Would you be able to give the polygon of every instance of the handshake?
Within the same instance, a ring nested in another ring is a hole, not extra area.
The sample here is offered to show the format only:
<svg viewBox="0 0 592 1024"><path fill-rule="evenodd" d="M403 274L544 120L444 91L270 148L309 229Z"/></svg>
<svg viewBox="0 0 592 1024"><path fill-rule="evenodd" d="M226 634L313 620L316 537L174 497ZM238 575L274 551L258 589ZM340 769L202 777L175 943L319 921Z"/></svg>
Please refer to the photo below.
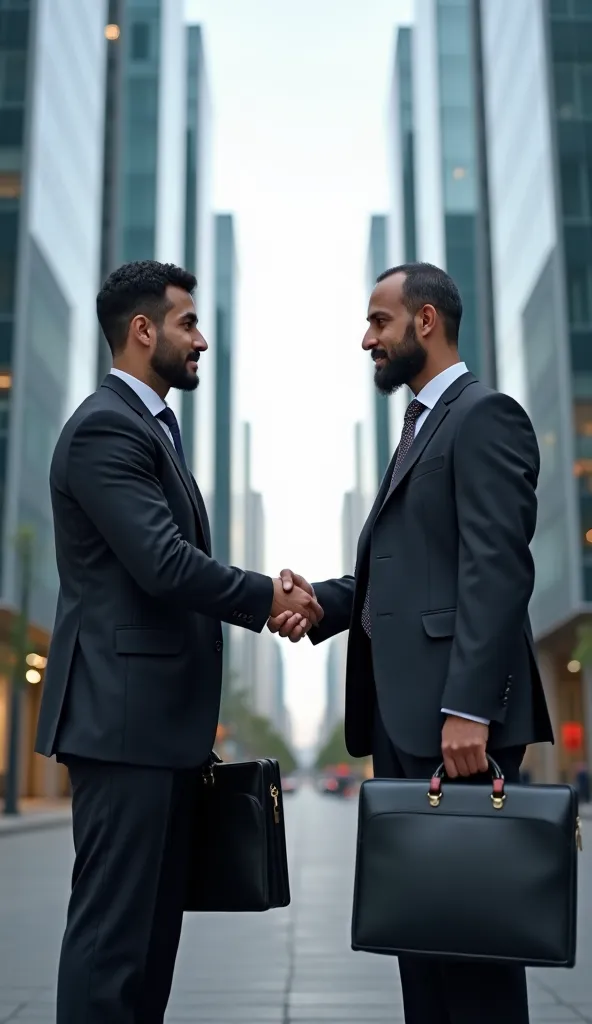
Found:
<svg viewBox="0 0 592 1024"><path fill-rule="evenodd" d="M274 589L274 597L270 617L267 624L270 631L289 638L291 642L297 642L305 636L311 627L319 624L325 614L317 601L313 588L304 578L288 569L284 569L273 581Z"/></svg>

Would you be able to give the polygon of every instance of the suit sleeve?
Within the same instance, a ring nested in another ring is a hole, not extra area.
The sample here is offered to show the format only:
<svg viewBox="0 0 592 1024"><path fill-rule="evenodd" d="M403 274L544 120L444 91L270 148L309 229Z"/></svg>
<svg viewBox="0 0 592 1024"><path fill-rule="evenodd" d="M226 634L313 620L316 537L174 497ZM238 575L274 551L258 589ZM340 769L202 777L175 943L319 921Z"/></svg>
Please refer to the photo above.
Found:
<svg viewBox="0 0 592 1024"><path fill-rule="evenodd" d="M454 472L459 535L458 601L454 636L447 680L441 706L479 718L500 722L505 718L506 708L502 702L515 650L523 634L534 583L534 566L529 546L535 531L537 507L535 492L539 468L539 455L535 434L526 413L509 396L493 393L472 408L459 429L454 450Z"/></svg>
<svg viewBox="0 0 592 1024"><path fill-rule="evenodd" d="M351 619L355 586L355 577L347 575L341 578L313 584L317 599L324 612L324 616L319 626L311 628L308 634L309 639L315 645L331 638L349 628Z"/></svg>
<svg viewBox="0 0 592 1024"><path fill-rule="evenodd" d="M118 559L142 590L158 599L185 603L186 607L211 617L260 632L266 623L273 601L273 584L269 577L223 565L186 541L174 521L155 468L154 452L139 424L137 429L129 419L112 412L101 411L88 416L78 426L71 440L68 459L68 485L71 493Z"/></svg>

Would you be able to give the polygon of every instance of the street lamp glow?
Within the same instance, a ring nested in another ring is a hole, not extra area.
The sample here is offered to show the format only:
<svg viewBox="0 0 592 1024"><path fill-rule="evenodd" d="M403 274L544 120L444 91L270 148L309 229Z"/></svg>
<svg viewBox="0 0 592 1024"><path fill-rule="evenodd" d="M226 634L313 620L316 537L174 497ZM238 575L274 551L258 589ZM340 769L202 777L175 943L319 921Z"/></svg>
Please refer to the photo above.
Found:
<svg viewBox="0 0 592 1024"><path fill-rule="evenodd" d="M38 684L41 680L41 674L35 669L29 669L26 674L26 678L27 682L33 685Z"/></svg>
<svg viewBox="0 0 592 1024"><path fill-rule="evenodd" d="M570 673L576 673L580 671L581 667L580 661L573 660L568 663L567 668Z"/></svg>
<svg viewBox="0 0 592 1024"><path fill-rule="evenodd" d="M120 37L121 31L119 25L115 24L108 24L105 28L105 36L108 41L117 41Z"/></svg>
<svg viewBox="0 0 592 1024"><path fill-rule="evenodd" d="M37 669L45 669L47 662L46 658L35 653L29 653L26 658L26 663L31 667Z"/></svg>

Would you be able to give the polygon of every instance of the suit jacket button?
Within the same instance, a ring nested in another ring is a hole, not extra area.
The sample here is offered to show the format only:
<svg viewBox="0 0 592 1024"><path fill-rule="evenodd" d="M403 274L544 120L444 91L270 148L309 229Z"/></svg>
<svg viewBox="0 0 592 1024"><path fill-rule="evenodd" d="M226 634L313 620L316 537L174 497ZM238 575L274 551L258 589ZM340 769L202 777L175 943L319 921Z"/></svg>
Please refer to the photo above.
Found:
<svg viewBox="0 0 592 1024"><path fill-rule="evenodd" d="M254 617L253 615L249 615L247 618L247 622L250 623L252 623L254 619Z"/></svg>
<svg viewBox="0 0 592 1024"><path fill-rule="evenodd" d="M508 702L508 698L509 697L505 696L502 701L502 704L504 707L507 706Z"/></svg>
<svg viewBox="0 0 592 1024"><path fill-rule="evenodd" d="M215 644L215 649L217 652L221 652L223 648L223 643L221 640L217 640Z"/></svg>

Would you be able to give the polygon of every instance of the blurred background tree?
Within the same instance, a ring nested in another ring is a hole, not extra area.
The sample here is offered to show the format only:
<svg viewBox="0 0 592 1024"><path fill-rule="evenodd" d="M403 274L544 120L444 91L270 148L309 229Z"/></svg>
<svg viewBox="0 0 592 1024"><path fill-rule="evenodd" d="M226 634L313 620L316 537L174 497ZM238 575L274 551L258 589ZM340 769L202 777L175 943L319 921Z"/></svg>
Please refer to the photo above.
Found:
<svg viewBox="0 0 592 1024"><path fill-rule="evenodd" d="M248 694L238 686L235 678L226 689L222 702L217 742L217 751L221 756L241 760L268 757L278 760L283 774L289 774L295 771L298 765L293 753L283 736L274 728L268 719L253 712Z"/></svg>
<svg viewBox="0 0 592 1024"><path fill-rule="evenodd" d="M583 624L578 627L577 632L578 641L572 655L573 660L579 662L581 665L588 666L592 664L592 626Z"/></svg>
<svg viewBox="0 0 592 1024"><path fill-rule="evenodd" d="M367 775L370 764L370 758L362 759L352 757L347 750L345 740L344 722L340 721L336 726L317 756L316 765L317 770L322 771L327 768L345 765L349 767L353 775Z"/></svg>

